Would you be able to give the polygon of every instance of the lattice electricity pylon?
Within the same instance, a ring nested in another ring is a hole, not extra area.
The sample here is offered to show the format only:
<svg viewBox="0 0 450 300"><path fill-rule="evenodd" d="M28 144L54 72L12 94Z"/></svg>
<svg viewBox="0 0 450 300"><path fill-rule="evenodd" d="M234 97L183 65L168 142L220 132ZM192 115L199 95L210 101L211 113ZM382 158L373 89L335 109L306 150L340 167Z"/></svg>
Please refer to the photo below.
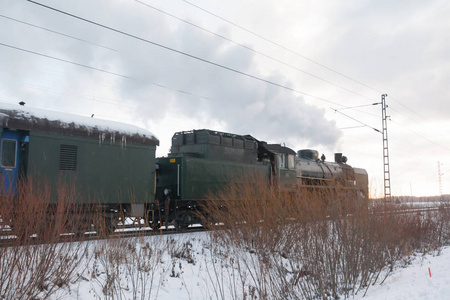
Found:
<svg viewBox="0 0 450 300"><path fill-rule="evenodd" d="M384 176L384 193L385 201L390 201L391 199L391 190L390 179L389 156L388 142L387 125L387 120L388 116L386 114L386 100L387 94L384 94L380 97L382 97L382 125L383 131L382 129L383 141L383 154Z"/></svg>
<svg viewBox="0 0 450 300"><path fill-rule="evenodd" d="M438 160L438 172L439 188L439 194L442 198L443 193L442 188L442 177L443 173L442 175L441 170L440 168L441 164Z"/></svg>

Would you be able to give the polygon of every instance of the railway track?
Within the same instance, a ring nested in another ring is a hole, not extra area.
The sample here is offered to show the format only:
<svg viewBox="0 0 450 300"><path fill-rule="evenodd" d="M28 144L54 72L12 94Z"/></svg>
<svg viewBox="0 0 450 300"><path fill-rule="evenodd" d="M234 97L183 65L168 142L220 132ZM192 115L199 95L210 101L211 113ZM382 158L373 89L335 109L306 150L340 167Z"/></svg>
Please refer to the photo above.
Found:
<svg viewBox="0 0 450 300"><path fill-rule="evenodd" d="M151 229L150 227L140 226L136 224L131 224L123 225L124 224L118 226L114 232L106 234L98 233L96 231L86 232L82 234L65 233L60 235L58 239L53 238L52 240L45 240L34 234L27 238L23 243L27 245L37 245L43 243L55 242L59 243L72 242L78 242L100 240L125 238L142 237L173 234L191 233L195 232L204 231L206 230L200 225L195 224L182 231L177 231L173 226L169 226L169 228L163 228L156 230ZM11 229L6 225L0 225L0 247L17 246L21 244L21 242L17 241L17 237Z"/></svg>
<svg viewBox="0 0 450 300"><path fill-rule="evenodd" d="M414 214L412 213L418 214L423 213L436 212L443 208L439 206L418 206L416 207L400 207L396 208L396 207L388 209L389 210L384 211L385 213L404 214ZM450 207L448 207L446 208L450 208Z"/></svg>
<svg viewBox="0 0 450 300"><path fill-rule="evenodd" d="M207 230L199 224L195 224L182 231L177 231L173 226L169 226L167 229L163 226L161 229L155 230L145 226L142 223L130 222L126 224L119 224L114 232L107 234L100 234L94 231L85 233L81 235L77 235L70 233L62 234L57 241L53 240L51 242L72 242L89 241L111 239L127 238L174 234L200 232ZM429 213L438 212L441 208L450 209L450 205L443 206L441 205L429 205L425 206L392 206L382 213L397 214L408 214L425 215ZM6 247L14 245L19 245L17 238L12 230L7 225L0 223L0 247ZM50 242L41 239L36 235L32 235L26 240L26 244L37 244Z"/></svg>
<svg viewBox="0 0 450 300"><path fill-rule="evenodd" d="M400 214L424 214L428 213L437 212L443 209L450 210L450 203L447 203L443 204L437 203L437 204L415 205L409 205L401 204L397 206L391 206L387 209L383 212L385 213Z"/></svg>

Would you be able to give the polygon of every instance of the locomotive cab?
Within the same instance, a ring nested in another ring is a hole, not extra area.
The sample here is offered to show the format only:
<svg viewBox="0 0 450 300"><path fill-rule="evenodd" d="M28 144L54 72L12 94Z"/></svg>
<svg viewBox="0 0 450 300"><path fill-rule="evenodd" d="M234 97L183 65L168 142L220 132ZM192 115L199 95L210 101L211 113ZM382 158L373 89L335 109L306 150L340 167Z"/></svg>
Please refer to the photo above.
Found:
<svg viewBox="0 0 450 300"><path fill-rule="evenodd" d="M280 144L268 144L265 142L258 142L258 160L263 162L270 161L271 167L271 180L272 184L284 184L291 185L295 184L296 176L295 153L293 150Z"/></svg>

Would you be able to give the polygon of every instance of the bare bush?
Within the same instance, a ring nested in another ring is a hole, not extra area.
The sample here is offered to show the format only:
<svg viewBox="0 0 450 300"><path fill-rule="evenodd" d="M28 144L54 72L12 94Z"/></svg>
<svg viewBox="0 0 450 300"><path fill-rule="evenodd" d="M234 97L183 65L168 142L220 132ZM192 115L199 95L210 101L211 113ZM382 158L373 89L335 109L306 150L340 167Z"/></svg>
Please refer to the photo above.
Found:
<svg viewBox="0 0 450 300"><path fill-rule="evenodd" d="M6 299L33 299L46 298L69 285L70 281L76 277L80 261L86 248L86 244L72 242L69 235L65 239L61 239L61 234L71 231L71 227L78 221L69 215L74 211L69 209L71 201L70 197L76 197L74 191L70 186L60 185L57 190L56 194L52 194L49 184L42 180L38 182L30 178L26 181L20 179L17 195L2 195L0 201L1 218L4 224L10 228L10 232L4 231L1 240L4 244L0 248L0 297Z"/></svg>
<svg viewBox="0 0 450 300"><path fill-rule="evenodd" d="M171 248L169 241L163 237L154 235L152 238L146 239L142 237L130 238L122 238L118 237L97 241L90 254L91 259L86 267L91 284L93 293L102 292L96 296L103 299L128 299L131 294L132 299L157 299L159 291L168 272L170 261L163 259L168 253Z"/></svg>
<svg viewBox="0 0 450 300"><path fill-rule="evenodd" d="M233 288L235 298L239 296L258 299L336 299L342 296L346 298L364 291L377 282L382 282L393 270L399 260L409 256L415 251L429 251L437 249L443 244L444 237L448 232L448 210L442 209L438 215L422 215L398 214L395 206L377 205L370 209L367 204L362 202L352 190L338 185L331 186L316 186L310 189L297 190L287 187L276 188L266 184L263 178L254 176L240 181L239 184L230 184L219 194L210 196L210 201L203 207L209 217L203 221L214 229L216 224L223 224L222 230L211 230L211 240L218 245L221 252L233 257L233 264L238 273L228 277L228 286ZM215 270L211 275L219 284L225 280ZM216 298L221 298L223 288L215 291Z"/></svg>

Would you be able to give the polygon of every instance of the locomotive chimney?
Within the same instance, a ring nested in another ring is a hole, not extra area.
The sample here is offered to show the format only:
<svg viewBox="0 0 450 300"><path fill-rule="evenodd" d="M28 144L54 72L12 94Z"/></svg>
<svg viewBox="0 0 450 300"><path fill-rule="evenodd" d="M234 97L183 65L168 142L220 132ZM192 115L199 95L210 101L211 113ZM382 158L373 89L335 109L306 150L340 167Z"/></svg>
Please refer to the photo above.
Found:
<svg viewBox="0 0 450 300"><path fill-rule="evenodd" d="M342 153L335 153L335 162L338 163L343 163L343 157Z"/></svg>

